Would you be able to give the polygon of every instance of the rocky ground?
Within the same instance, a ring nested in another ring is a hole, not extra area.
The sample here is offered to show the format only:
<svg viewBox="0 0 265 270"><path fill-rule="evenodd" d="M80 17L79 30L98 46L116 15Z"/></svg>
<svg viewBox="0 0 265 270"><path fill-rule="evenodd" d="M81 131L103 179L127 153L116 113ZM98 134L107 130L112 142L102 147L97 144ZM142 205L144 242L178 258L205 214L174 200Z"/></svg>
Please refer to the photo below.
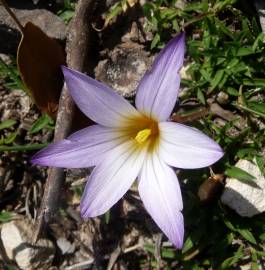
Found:
<svg viewBox="0 0 265 270"><path fill-rule="evenodd" d="M35 246L31 245L33 225L43 194L44 185L47 174L46 169L33 166L28 162L33 152L1 152L1 209L12 213L11 222L4 223L1 230L2 248L2 268L16 269L15 263L21 269L127 269L129 260L129 269L135 269L139 267L139 258L148 258L148 254L143 248L144 244L151 243L153 237L145 226L153 230L155 226L143 209L136 190L131 190L124 200L114 207L109 215L101 218L92 219L87 222L82 221L79 214L80 193L89 170L76 170L68 171L60 202L60 210L56 218ZM96 77L116 89L122 95L129 98L134 96L136 85L153 60L149 53L143 50L143 46L139 42L139 30L135 24L130 31L124 34L120 43L115 48L105 49L101 52L101 59L95 69ZM40 117L40 113L27 94L20 89L10 90L6 88L4 79L1 83L0 108L1 122L12 118L16 123L7 132L16 132L15 144L44 143L51 140L53 134L52 130L44 129L36 134L30 134L29 131L35 121ZM56 9L56 5L51 1L51 6L42 1L36 5L26 0L24 4L10 1L10 6L23 24L28 21L32 21L50 36L64 43L66 35L66 24L52 12ZM20 39L19 31L4 9L0 5L0 48L2 60L8 64L12 61L8 55L14 54ZM143 216L147 216L144 222L139 222ZM161 235L156 228L157 236ZM111 40L107 44L111 47ZM118 256L120 263L116 263Z"/></svg>
<svg viewBox="0 0 265 270"><path fill-rule="evenodd" d="M264 232L262 237L264 215L259 215L249 233L240 224L251 224L251 219L242 219L238 216L251 217L265 211L264 191L265 180L257 165L243 155L235 160L235 166L245 170L257 178L256 184L249 185L232 177L227 177L224 182L224 164L215 169L220 172L221 180L214 202L209 204L201 203L197 194L200 184L205 180L210 179L208 170L196 171L192 174L186 171L182 172L177 171L180 179L184 199L187 231L186 242L183 251L175 251L145 211L139 197L136 186L132 187L125 197L104 216L86 221L81 220L79 212L79 204L86 177L91 169L77 170L67 170L65 182L60 197L59 210L55 218L42 230L42 238L33 246L32 241L32 233L43 195L47 169L31 165L29 161L35 151L1 151L0 156L0 224L1 228L0 255L0 269L63 269L67 270L90 269L124 270L151 269L250 269L254 246L260 252L264 252ZM150 52L150 42L154 37L153 33L143 30L146 20L140 8L130 10L122 19L118 18L114 25L103 31L95 31L97 46L95 57L91 59L95 78L105 83L132 102L137 84L145 72L151 65L158 50ZM36 132L31 132L33 123L42 115L28 95L16 84L10 85L10 77L1 76L0 81L0 123L12 119L14 123L6 128L0 128L1 139L8 138L13 145L45 144L53 139L54 124L50 124ZM264 119L254 115L247 117L242 111L229 107L229 95L222 90L207 97L204 104L210 112L210 120L220 132L224 132L230 138L239 138L250 127L260 135L264 130ZM63 1L15 1L9 0L8 3L22 23L32 21L46 33L57 40L64 46L69 25L58 16ZM20 37L19 30L0 4L0 57L4 63L12 66ZM198 95L184 96L188 87L184 85L178 113L188 108L198 107ZM217 253L225 262L243 246L239 257L243 260L239 265L230 261L221 268ZM253 101L265 102L265 93L261 91L251 97ZM210 249L223 240L228 242L211 254ZM259 270L264 266L264 253L257 259ZM106 11L116 1L106 1L105 5L100 12ZM191 79L184 68L181 72L183 79ZM195 126L203 127L202 121L195 119ZM102 24L102 20L95 20L95 28ZM212 261L218 261L216 268L210 266ZM264 160L264 145L259 145ZM220 234L214 237L215 229ZM191 1L178 1L184 4ZM196 263L201 267L193 268ZM190 64L188 56L186 66ZM194 185L194 178L199 182ZM194 231L202 232L195 235ZM226 205L236 211L231 211ZM225 147L230 143L224 142Z"/></svg>

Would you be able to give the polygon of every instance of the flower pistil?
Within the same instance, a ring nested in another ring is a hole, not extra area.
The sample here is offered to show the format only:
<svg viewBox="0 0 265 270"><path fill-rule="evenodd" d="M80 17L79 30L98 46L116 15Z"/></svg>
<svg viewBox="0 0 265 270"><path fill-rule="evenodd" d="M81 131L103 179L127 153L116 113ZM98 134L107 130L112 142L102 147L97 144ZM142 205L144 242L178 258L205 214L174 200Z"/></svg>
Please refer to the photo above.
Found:
<svg viewBox="0 0 265 270"><path fill-rule="evenodd" d="M144 143L150 136L152 134L152 130L148 128L145 129L141 130L137 133L137 134L135 138L136 141L140 144Z"/></svg>

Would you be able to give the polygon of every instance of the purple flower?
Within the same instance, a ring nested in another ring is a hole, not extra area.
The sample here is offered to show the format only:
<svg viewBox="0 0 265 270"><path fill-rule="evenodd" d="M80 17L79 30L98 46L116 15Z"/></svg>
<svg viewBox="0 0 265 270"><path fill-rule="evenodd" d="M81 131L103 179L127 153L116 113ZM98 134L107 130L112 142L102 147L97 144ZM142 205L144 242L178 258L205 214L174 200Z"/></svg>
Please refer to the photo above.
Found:
<svg viewBox="0 0 265 270"><path fill-rule="evenodd" d="M177 177L172 167L189 169L205 167L211 165L222 157L223 153L219 145L196 129L180 124L167 121L169 118L177 99L180 82L179 71L183 63L185 48L185 35L181 33L169 42L156 59L151 70L145 74L138 86L136 98L136 106L137 110L124 99L107 86L83 74L65 67L63 69L65 80L71 95L82 112L99 124L88 127L73 134L66 139L52 144L45 149L38 152L32 159L33 163L45 166L72 168L78 168L96 166L88 178L81 202L81 214L83 218L98 216L106 212L125 194L137 177L139 184L139 193L146 209L160 228L174 245L178 248L182 248L184 231L183 217L181 211L183 207L180 188Z"/></svg>

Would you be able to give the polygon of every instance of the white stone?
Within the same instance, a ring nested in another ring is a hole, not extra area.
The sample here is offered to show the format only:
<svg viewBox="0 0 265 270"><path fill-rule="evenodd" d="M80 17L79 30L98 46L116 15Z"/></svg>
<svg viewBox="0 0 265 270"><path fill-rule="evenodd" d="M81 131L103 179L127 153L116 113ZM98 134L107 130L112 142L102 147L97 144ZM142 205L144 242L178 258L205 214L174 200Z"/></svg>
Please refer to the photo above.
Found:
<svg viewBox="0 0 265 270"><path fill-rule="evenodd" d="M243 182L233 178L227 178L225 188L223 193L221 197L221 201L228 206L233 209L241 216L251 217L265 211L265 178L261 173L257 165L253 162L245 160L239 160L235 166L245 171L257 178L251 182Z"/></svg>
<svg viewBox="0 0 265 270"><path fill-rule="evenodd" d="M58 237L56 244L57 242L57 245L60 249L63 255L66 254L70 254L74 252L75 250L75 245L73 244L65 238L61 237L59 239Z"/></svg>
<svg viewBox="0 0 265 270"><path fill-rule="evenodd" d="M255 2L254 0L256 8L258 12L260 23L263 33L265 33L265 4L263 0L256 0ZM265 44L265 39L263 41Z"/></svg>
<svg viewBox="0 0 265 270"><path fill-rule="evenodd" d="M251 263L250 263L240 266L240 270L248 270L253 269L251 265ZM262 265L258 265L258 269L261 270L262 270Z"/></svg>
<svg viewBox="0 0 265 270"><path fill-rule="evenodd" d="M27 270L32 270L36 269L43 270L49 269L53 260L55 251L53 244L50 240L45 239L41 239L33 246L31 243L32 225L27 219L22 219L13 221L3 224L1 231L1 238L7 255L11 260L15 260L20 269Z"/></svg>

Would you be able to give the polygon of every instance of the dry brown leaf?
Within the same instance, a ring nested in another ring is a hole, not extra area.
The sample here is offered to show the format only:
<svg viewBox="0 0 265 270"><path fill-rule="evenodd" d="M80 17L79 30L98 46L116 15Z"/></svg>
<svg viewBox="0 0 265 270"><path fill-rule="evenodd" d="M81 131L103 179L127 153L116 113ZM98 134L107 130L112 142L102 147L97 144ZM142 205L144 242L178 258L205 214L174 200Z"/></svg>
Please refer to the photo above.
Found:
<svg viewBox="0 0 265 270"><path fill-rule="evenodd" d="M201 184L198 190L198 196L201 202L210 202L222 187L224 185L222 185L224 177L224 175L222 174L213 174Z"/></svg>
<svg viewBox="0 0 265 270"><path fill-rule="evenodd" d="M59 99L63 82L63 75L59 65L65 64L65 58L63 50L60 44L55 40L49 37L38 27L29 21L23 28L22 38L17 53L17 63L22 79L29 90L34 101L41 111L48 114L55 119L57 111Z"/></svg>

